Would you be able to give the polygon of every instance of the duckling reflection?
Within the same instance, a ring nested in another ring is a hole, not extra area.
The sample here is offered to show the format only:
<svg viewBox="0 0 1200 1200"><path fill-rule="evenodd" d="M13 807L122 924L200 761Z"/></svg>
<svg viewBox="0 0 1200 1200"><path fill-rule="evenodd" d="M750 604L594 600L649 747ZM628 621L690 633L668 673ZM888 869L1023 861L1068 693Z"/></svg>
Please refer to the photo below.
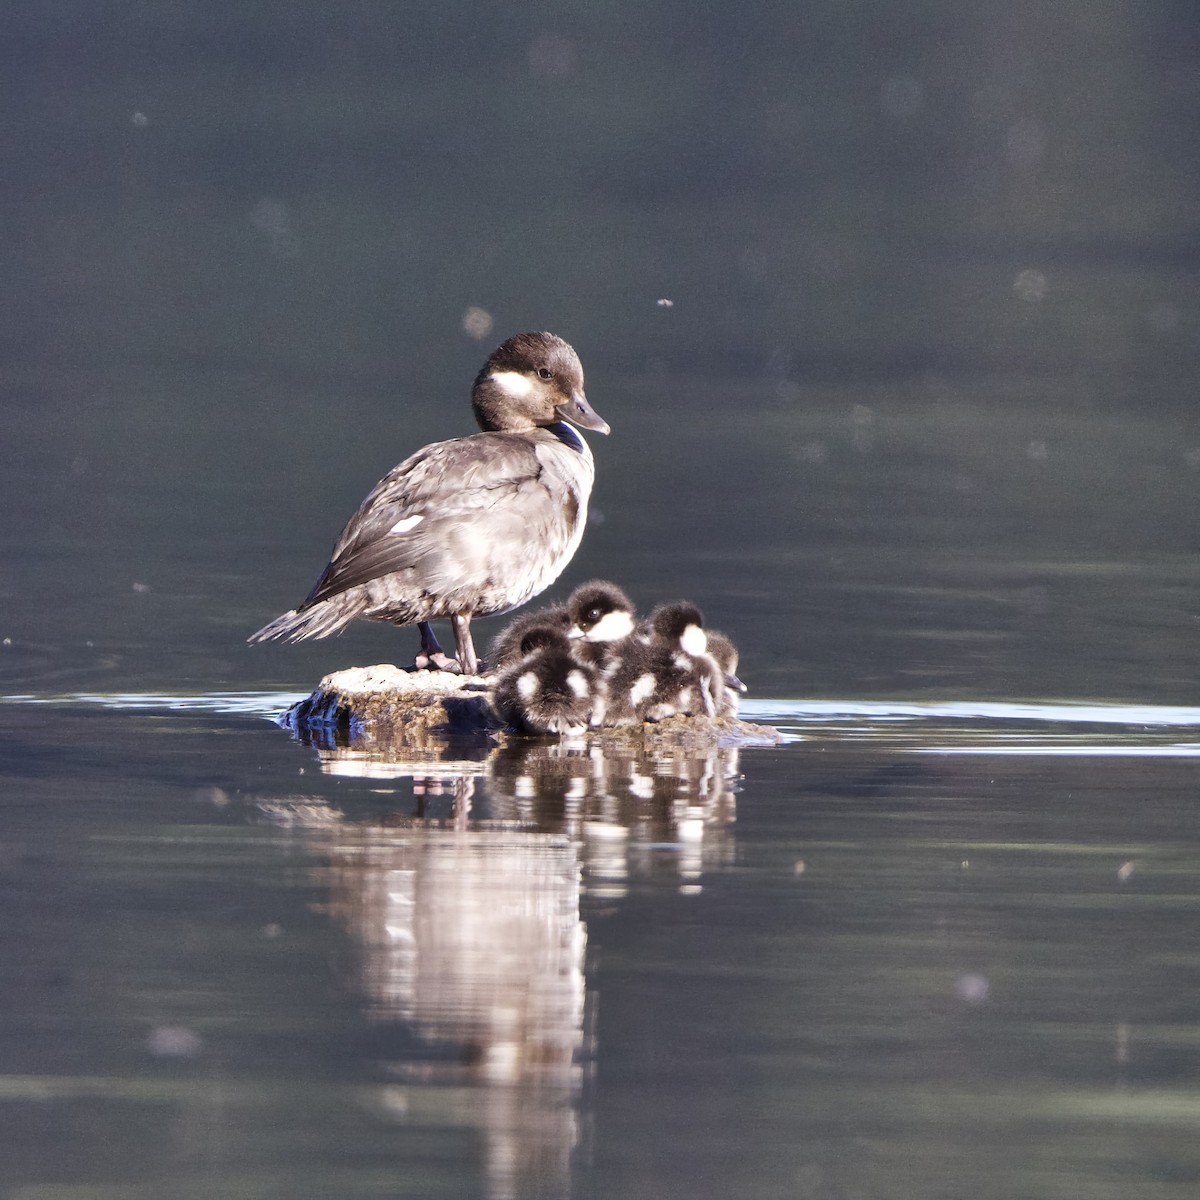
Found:
<svg viewBox="0 0 1200 1200"><path fill-rule="evenodd" d="M703 873L730 861L733 850L731 829L736 819L736 791L739 784L738 751L731 747L711 748L703 753L664 749L653 753L577 745L514 742L489 758L486 784L491 812L499 819L532 823L542 830L559 832L584 846L583 873L585 894L611 897L623 894L628 876L674 870L683 889L695 890Z"/></svg>

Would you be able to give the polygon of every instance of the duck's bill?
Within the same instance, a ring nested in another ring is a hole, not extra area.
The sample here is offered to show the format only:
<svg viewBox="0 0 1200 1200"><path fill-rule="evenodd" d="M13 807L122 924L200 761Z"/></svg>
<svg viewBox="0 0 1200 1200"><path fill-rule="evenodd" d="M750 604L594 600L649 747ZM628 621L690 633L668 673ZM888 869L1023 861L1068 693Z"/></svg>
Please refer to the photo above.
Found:
<svg viewBox="0 0 1200 1200"><path fill-rule="evenodd" d="M737 676L731 672L725 674L724 678L726 686L744 694L748 690L746 684Z"/></svg>
<svg viewBox="0 0 1200 1200"><path fill-rule="evenodd" d="M610 427L591 407L582 392L575 392L569 400L557 406L556 410L562 418L579 427L607 435L610 431Z"/></svg>

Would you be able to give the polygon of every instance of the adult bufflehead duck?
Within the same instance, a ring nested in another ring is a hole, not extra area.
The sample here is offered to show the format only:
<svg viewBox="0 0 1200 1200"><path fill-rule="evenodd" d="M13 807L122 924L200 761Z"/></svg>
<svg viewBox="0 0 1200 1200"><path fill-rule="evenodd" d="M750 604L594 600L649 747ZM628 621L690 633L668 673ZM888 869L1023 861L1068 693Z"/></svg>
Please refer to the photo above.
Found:
<svg viewBox="0 0 1200 1200"><path fill-rule="evenodd" d="M469 630L472 616L501 613L519 606L548 587L572 558L582 537L595 466L587 444L566 422L607 435L609 427L586 402L582 366L572 346L549 332L529 332L510 338L492 353L474 382L471 404L482 433L426 446L392 469L373 489L338 538L328 565L302 604L251 635L250 642L279 638L294 640L329 636L359 616L401 625L418 624L422 646L414 664L477 674L478 662ZM429 622L443 616L453 622L457 659L445 656Z"/></svg>
<svg viewBox="0 0 1200 1200"><path fill-rule="evenodd" d="M520 731L533 733L582 734L591 721L597 683L596 670L572 656L570 642L561 631L542 626L529 631L520 643L522 658L501 674L494 691L494 705L501 718Z"/></svg>

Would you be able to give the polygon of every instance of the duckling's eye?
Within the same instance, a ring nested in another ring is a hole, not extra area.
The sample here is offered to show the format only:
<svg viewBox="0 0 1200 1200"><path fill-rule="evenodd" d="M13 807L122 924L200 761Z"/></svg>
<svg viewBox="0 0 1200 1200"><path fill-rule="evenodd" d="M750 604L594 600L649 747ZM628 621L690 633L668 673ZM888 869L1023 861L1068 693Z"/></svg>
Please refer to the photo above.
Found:
<svg viewBox="0 0 1200 1200"><path fill-rule="evenodd" d="M537 370L538 377L543 380L549 380L553 378L553 373L549 368L542 367Z"/></svg>
<svg viewBox="0 0 1200 1200"><path fill-rule="evenodd" d="M592 608L586 612L585 617L589 624L597 624L601 616L601 611L597 608Z"/></svg>

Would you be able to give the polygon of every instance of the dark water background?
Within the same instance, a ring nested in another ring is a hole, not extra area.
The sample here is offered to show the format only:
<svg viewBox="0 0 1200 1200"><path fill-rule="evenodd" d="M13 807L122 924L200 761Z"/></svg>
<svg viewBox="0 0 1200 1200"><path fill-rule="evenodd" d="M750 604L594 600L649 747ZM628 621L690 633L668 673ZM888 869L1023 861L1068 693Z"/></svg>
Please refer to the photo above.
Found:
<svg viewBox="0 0 1200 1200"><path fill-rule="evenodd" d="M1197 602L1200 333L1200 18L1185 3L833 4L512 6L13 4L1 22L0 428L0 728L0 1191L21 1200L180 1196L620 1196L1192 1198L1200 1181ZM306 593L344 519L383 471L424 442L470 431L467 387L490 347L520 328L552 328L576 344L611 437L591 439L598 466L592 527L553 596L592 575L616 578L642 606L685 594L741 646L748 716L785 730L779 748L618 759L575 747L442 744L410 759L295 742L266 719L331 668L410 657L413 634L364 625L329 643L247 648L244 636Z"/></svg>

